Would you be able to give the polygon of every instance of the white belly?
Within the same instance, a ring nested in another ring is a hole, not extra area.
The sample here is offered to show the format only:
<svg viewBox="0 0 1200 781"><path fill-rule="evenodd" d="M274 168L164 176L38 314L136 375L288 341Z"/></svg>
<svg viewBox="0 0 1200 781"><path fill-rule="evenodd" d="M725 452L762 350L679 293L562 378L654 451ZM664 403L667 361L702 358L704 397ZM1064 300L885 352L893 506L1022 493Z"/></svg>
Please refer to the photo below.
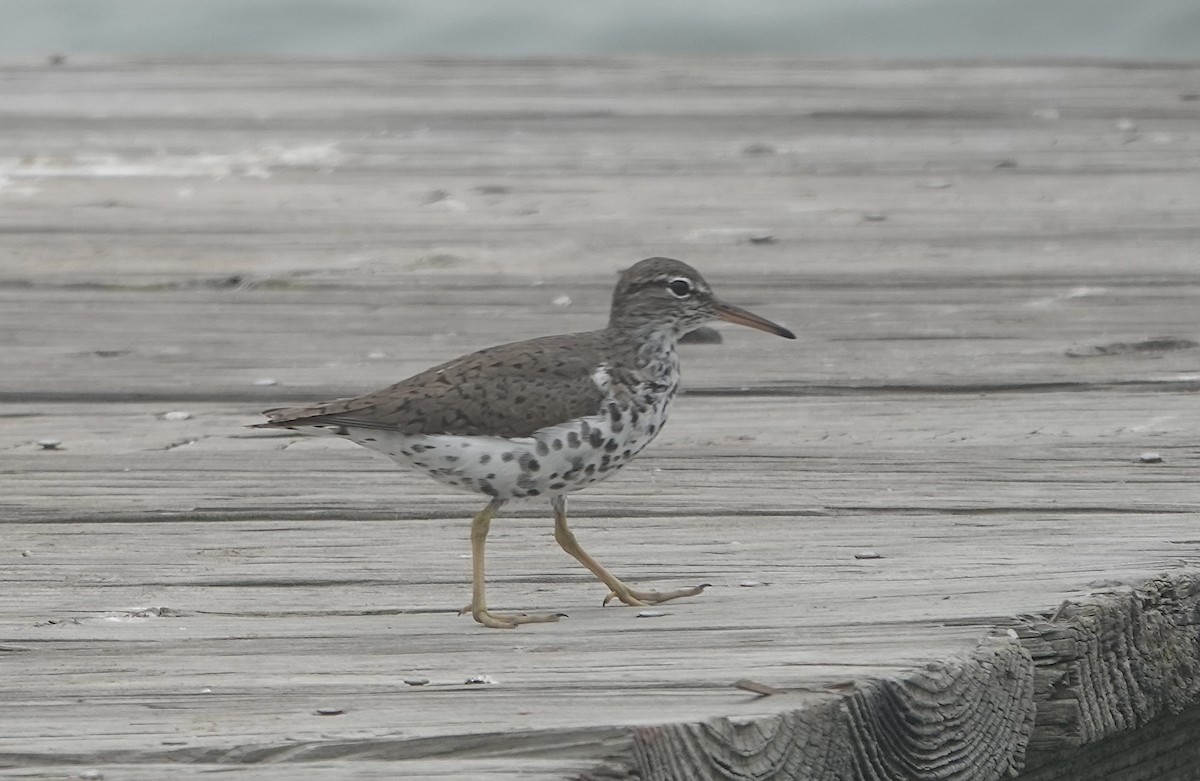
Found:
<svg viewBox="0 0 1200 781"><path fill-rule="evenodd" d="M563 495L609 477L631 460L659 433L669 413L670 397L661 397L643 408L636 416L627 408L622 414L615 404L607 405L606 412L542 429L525 438L443 435L408 435L378 430L330 427L317 431L301 426L296 429L310 433L339 434L361 445L388 455L401 465L417 469L446 484L503 499Z"/></svg>

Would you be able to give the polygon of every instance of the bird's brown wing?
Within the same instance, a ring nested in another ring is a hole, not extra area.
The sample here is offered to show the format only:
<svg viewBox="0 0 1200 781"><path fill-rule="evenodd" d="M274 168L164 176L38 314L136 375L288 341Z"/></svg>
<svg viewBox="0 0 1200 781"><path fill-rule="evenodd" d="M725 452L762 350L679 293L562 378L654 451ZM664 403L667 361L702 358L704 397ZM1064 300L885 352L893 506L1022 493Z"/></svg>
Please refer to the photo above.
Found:
<svg viewBox="0 0 1200 781"><path fill-rule="evenodd" d="M340 425L396 431L405 434L441 434L516 437L528 436L539 429L599 412L604 394L591 377L603 359L601 331L542 338L489 348L430 369L391 386L363 396L335 400L304 407L266 410L270 421L257 427L282 428L310 425Z"/></svg>

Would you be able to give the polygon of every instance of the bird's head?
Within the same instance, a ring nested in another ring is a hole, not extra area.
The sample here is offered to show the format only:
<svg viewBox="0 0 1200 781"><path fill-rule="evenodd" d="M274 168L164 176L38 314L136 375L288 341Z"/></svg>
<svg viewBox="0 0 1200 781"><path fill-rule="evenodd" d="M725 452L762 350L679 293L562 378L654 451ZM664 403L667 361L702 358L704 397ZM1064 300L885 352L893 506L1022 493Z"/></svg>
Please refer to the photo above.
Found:
<svg viewBox="0 0 1200 781"><path fill-rule="evenodd" d="M790 330L746 310L720 300L697 270L678 260L656 257L640 261L622 272L614 293L609 327L632 332L655 326L668 326L679 336L714 320L725 320L791 339L796 338Z"/></svg>

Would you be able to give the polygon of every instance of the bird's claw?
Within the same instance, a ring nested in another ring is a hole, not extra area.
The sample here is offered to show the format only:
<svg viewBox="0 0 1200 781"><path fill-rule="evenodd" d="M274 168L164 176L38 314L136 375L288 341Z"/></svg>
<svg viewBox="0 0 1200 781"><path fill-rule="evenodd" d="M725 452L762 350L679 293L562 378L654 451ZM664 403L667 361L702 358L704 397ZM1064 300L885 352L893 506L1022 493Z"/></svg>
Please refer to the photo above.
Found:
<svg viewBox="0 0 1200 781"><path fill-rule="evenodd" d="M506 614L492 613L485 608L476 608L472 605L468 605L459 611L458 616L470 613L475 621L490 628L511 629L523 624L556 622L561 618L568 618L567 614L563 613L543 614L528 614L524 613Z"/></svg>
<svg viewBox="0 0 1200 781"><path fill-rule="evenodd" d="M601 606L606 606L615 599L620 601L628 606L644 606L664 603L671 600L699 595L713 584L705 583L694 587L663 592L655 591L640 591L632 589L626 589L622 592L612 590L604 599Z"/></svg>

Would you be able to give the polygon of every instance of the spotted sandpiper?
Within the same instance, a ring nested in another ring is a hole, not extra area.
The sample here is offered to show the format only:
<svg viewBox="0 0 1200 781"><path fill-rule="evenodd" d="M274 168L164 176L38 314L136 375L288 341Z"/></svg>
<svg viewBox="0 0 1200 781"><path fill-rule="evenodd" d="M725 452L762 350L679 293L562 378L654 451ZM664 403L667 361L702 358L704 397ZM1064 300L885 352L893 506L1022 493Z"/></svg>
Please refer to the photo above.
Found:
<svg viewBox="0 0 1200 781"><path fill-rule="evenodd" d="M717 318L794 339L792 331L717 298L699 272L681 261L658 257L640 261L619 275L607 328L501 345L464 356L367 395L301 407L266 410L270 421L257 426L344 437L452 486L491 498L472 523L473 590L471 603L463 610L489 628L513 628L520 624L556 621L560 614L499 614L488 611L485 595L484 550L491 519L510 499L548 497L554 514L556 542L611 589L603 604L615 598L627 605L642 606L700 594L705 585L662 592L634 590L606 570L581 547L566 522L566 495L609 477L640 453L662 429L680 382L677 342L682 335Z"/></svg>

